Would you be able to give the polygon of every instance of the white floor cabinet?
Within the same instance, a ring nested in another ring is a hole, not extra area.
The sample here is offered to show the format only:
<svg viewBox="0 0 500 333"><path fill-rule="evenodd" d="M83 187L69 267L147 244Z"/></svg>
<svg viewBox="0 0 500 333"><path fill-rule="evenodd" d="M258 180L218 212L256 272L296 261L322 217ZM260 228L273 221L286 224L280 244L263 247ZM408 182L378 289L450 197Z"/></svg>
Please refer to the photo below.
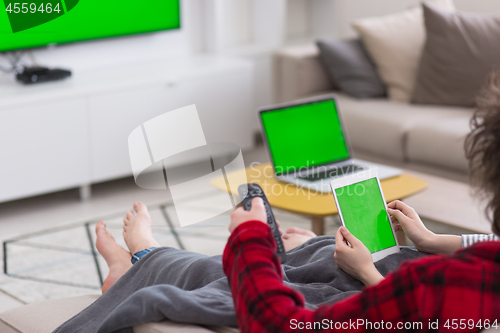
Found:
<svg viewBox="0 0 500 333"><path fill-rule="evenodd" d="M250 62L238 59L201 56L174 61L168 61L77 73L69 80L32 86L22 86L5 76L0 79L0 202L76 187L123 177L131 175L131 170L127 142L128 136L132 130L147 120L174 109L196 103L207 141L229 141L237 144L243 149L252 147L253 133L258 129L256 112L253 108L253 70Z"/></svg>

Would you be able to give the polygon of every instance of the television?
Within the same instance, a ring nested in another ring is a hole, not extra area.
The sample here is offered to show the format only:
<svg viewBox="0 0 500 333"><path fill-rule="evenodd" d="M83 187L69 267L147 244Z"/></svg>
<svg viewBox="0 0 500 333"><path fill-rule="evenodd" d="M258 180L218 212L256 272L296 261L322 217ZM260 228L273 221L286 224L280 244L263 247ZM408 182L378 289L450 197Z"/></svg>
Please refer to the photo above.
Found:
<svg viewBox="0 0 500 333"><path fill-rule="evenodd" d="M143 1L123 0L3 0L4 6L0 5L0 45L0 52L42 47L53 44L62 44L97 39L153 32L180 28L180 0L149 0Z"/></svg>

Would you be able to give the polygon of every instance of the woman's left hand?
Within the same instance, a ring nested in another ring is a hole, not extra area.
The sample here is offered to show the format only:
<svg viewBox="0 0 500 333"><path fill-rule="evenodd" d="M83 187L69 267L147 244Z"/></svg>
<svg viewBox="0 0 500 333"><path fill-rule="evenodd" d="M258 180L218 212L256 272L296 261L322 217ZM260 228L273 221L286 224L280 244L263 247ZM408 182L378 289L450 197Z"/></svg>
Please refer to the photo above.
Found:
<svg viewBox="0 0 500 333"><path fill-rule="evenodd" d="M375 285L385 278L381 275L377 270L373 263L371 254L365 245L349 232L343 225L336 233L336 250L334 256L338 266L349 275L361 281L366 285ZM348 241L350 245L347 244Z"/></svg>

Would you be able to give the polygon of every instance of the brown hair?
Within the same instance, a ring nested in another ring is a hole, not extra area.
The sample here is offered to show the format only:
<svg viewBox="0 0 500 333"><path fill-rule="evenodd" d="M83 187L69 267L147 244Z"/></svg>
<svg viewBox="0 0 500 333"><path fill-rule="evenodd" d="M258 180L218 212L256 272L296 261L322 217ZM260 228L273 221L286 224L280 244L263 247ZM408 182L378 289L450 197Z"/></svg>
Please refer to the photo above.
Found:
<svg viewBox="0 0 500 333"><path fill-rule="evenodd" d="M488 204L485 212L492 222L492 229L495 234L500 235L500 71L490 75L486 86L482 89L477 98L477 108L471 121L471 132L467 137L465 143L466 156L469 161L471 183L478 191L482 198L488 199Z"/></svg>

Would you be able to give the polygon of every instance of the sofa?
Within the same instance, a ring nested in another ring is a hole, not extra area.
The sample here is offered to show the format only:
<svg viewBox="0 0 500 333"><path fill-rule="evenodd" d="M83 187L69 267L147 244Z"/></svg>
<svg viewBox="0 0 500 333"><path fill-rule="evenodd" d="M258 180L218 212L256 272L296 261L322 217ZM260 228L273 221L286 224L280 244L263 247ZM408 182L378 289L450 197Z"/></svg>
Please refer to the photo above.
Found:
<svg viewBox="0 0 500 333"><path fill-rule="evenodd" d="M274 85L275 101L279 103L330 93L337 93L340 111L348 131L348 136L356 157L460 181L468 182L468 165L464 151L464 139L470 130L469 123L474 111L473 108L424 105L393 101L385 98L357 99L333 90L331 82L321 61L318 47L314 43L289 47L279 50L274 57Z"/></svg>
<svg viewBox="0 0 500 333"><path fill-rule="evenodd" d="M87 295L82 296L31 304L16 308L0 313L0 333L50 333L61 324L88 306L100 296L98 295ZM133 333L236 333L241 332L237 329L228 327L204 327L196 325L178 323L167 321L150 323L140 325L133 328ZM487 333L500 332L500 329L489 329Z"/></svg>

